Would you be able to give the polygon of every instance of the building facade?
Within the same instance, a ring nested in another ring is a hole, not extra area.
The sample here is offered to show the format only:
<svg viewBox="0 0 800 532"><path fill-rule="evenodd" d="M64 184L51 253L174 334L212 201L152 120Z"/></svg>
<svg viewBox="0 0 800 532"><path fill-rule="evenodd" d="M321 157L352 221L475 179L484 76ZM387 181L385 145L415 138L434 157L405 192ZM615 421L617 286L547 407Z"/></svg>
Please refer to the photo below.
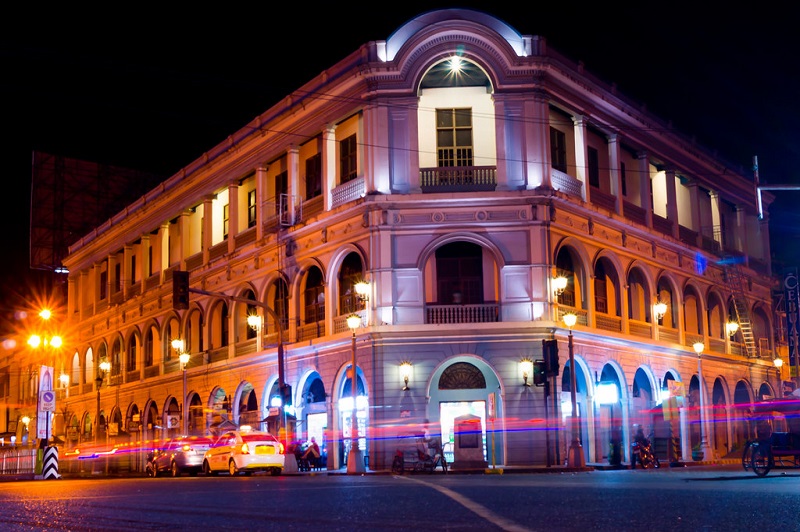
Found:
<svg viewBox="0 0 800 532"><path fill-rule="evenodd" d="M778 392L768 222L758 217L751 177L737 171L547 45L542 37L523 35L486 12L452 9L425 13L403 25L385 41L366 43L69 247L68 321L73 343L52 364L70 380L60 393L66 411L53 422L69 448L102 440L148 441L182 433L206 433L223 423L252 424L276 431L276 415L293 439L322 441L329 470L346 466L354 411L369 468L389 468L400 437L427 431L442 438L448 458L458 465L473 432L479 434L477 452L488 465L538 465L563 463L569 446L572 372L582 453L586 463L615 461L612 443L631 442L635 425L645 425L671 459L689 460L704 436L715 457L735 450L748 438L747 404ZM175 271L189 272L189 308L173 308L172 278ZM662 406L670 388L685 395L678 411L666 413ZM360 280L370 284L363 298L354 289ZM359 328L348 328L348 316L361 316ZM567 327L563 316L575 315L577 324ZM628 444L622 444L621 459L628 461ZM293 404L282 410L281 395Z"/></svg>

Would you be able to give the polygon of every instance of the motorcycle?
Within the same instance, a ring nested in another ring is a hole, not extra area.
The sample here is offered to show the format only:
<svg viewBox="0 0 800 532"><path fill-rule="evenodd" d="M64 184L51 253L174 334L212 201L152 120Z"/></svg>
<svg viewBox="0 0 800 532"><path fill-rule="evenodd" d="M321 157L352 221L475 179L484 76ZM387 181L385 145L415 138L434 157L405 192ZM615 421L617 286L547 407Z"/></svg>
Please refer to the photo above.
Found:
<svg viewBox="0 0 800 532"><path fill-rule="evenodd" d="M653 468L660 468L660 463L658 457L653 453L649 439L642 442L636 441L632 442L632 468L635 470L637 459L644 469Z"/></svg>

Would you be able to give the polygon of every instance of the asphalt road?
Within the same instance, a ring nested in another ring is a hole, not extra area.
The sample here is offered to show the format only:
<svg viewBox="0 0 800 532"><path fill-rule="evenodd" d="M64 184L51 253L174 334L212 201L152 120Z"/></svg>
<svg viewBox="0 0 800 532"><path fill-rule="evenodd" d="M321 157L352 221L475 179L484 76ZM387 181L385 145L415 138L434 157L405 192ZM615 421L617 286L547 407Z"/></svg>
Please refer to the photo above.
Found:
<svg viewBox="0 0 800 532"><path fill-rule="evenodd" d="M260 474L249 477L105 478L18 481L0 483L0 530L122 531L127 530L266 530L331 532L341 530L551 531L566 530L782 530L800 530L797 512L800 502L800 470L773 471L763 479L734 465L678 469L594 471L571 473L475 475L311 475L272 477Z"/></svg>

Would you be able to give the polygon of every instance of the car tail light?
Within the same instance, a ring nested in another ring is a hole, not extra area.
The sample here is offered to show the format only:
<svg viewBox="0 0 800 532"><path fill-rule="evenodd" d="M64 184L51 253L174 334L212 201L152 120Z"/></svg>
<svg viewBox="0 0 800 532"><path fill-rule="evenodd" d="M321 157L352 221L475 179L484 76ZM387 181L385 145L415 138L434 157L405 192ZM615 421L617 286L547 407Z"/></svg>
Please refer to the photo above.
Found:
<svg viewBox="0 0 800 532"><path fill-rule="evenodd" d="M247 443L243 443L241 447L241 453L244 454L248 454L250 453L248 444Z"/></svg>
<svg viewBox="0 0 800 532"><path fill-rule="evenodd" d="M186 452L187 451L191 450L191 446L187 444L184 444L182 447L182 451Z"/></svg>
<svg viewBox="0 0 800 532"><path fill-rule="evenodd" d="M280 443L279 446L279 453L281 454L285 454L285 448L283 443Z"/></svg>

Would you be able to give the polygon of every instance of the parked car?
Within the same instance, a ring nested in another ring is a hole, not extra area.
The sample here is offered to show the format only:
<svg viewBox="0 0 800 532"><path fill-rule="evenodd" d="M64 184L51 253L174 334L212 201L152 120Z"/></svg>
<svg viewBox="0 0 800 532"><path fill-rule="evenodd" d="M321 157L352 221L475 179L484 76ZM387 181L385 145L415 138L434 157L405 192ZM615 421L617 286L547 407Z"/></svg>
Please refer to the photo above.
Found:
<svg viewBox="0 0 800 532"><path fill-rule="evenodd" d="M256 471L268 471L274 476L282 474L285 463L284 446L272 435L266 432L253 430L248 426L242 426L237 430L227 431L220 436L205 453L203 464L203 470L206 474L214 475L220 472L227 472L232 476L241 472L248 476Z"/></svg>
<svg viewBox="0 0 800 532"><path fill-rule="evenodd" d="M166 440L163 444L149 453L145 469L148 477L156 477L163 473L168 473L175 478L186 472L193 476L202 471L205 452L211 447L212 439L205 437L189 436Z"/></svg>

